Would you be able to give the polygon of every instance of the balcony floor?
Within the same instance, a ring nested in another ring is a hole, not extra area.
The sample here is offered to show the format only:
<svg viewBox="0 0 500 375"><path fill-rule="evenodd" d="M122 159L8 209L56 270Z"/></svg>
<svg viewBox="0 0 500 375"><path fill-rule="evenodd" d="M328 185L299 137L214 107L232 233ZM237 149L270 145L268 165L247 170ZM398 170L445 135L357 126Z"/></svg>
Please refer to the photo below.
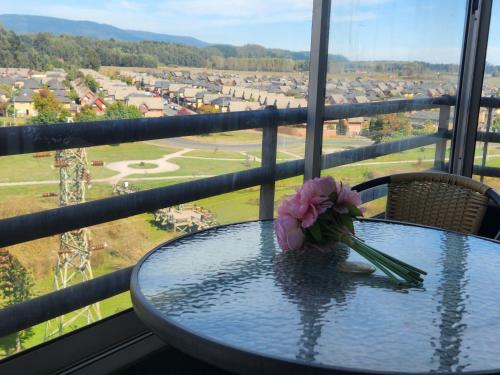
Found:
<svg viewBox="0 0 500 375"><path fill-rule="evenodd" d="M154 375L166 373L179 375L204 374L214 374L227 375L231 374L193 358L171 347L167 347L149 355L134 363L114 373L114 375Z"/></svg>

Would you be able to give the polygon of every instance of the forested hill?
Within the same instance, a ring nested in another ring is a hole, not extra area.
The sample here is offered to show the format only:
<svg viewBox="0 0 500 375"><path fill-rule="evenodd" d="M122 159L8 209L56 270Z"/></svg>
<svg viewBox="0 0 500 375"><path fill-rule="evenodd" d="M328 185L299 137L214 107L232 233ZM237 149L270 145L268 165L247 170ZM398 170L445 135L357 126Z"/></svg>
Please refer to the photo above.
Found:
<svg viewBox="0 0 500 375"><path fill-rule="evenodd" d="M78 36L58 35L43 33L18 34L0 26L0 67L19 67L40 70L48 70L54 68L88 68L97 69L102 66L145 67L154 68L164 65L170 65L251 71L262 71L277 72L308 71L309 52L299 52L277 49L271 49L252 44L241 46L217 44L201 48L157 41L120 41L112 39L104 40ZM412 76L426 71L455 73L459 70L457 64L432 64L424 62L396 61L351 61L340 55L329 55L329 71L340 73L354 71L399 73L404 76ZM500 75L500 67L487 64L486 70L487 74Z"/></svg>
<svg viewBox="0 0 500 375"><path fill-rule="evenodd" d="M78 36L62 35L56 35L49 33L38 33L18 34L0 26L0 67L23 67L42 70L54 67L66 68L71 67L96 69L103 65L116 66L155 67L162 65L172 65L224 69L258 71L297 71L308 70L308 52L296 52L278 49L270 49L257 45L234 46L221 44L200 48L178 44L154 41L121 41L110 38L106 40ZM330 61L348 61L342 56L331 55Z"/></svg>

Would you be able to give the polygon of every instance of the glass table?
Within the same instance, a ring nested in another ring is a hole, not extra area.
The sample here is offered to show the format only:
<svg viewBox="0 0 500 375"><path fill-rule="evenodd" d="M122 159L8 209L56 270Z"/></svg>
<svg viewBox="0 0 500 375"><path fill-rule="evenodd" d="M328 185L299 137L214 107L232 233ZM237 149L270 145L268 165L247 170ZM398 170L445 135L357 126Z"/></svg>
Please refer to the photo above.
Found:
<svg viewBox="0 0 500 375"><path fill-rule="evenodd" d="M364 261L355 253L339 245L336 252L298 254L281 252L275 239L272 221L259 221L224 226L185 236L160 246L145 256L135 268L131 282L132 301L138 316L158 335L171 345L197 358L230 371L243 374L338 373L345 371L360 373L419 373L486 372L500 368L500 243L430 228L373 220L355 222L356 234L372 246L427 271L424 283L418 287L397 287L381 272L365 275L340 272L337 268L342 260Z"/></svg>

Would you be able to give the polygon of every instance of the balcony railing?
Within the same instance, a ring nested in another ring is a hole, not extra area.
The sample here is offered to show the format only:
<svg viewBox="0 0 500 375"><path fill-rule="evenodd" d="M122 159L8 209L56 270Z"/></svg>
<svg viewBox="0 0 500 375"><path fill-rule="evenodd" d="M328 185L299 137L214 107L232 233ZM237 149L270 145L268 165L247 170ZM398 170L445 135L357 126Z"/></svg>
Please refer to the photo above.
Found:
<svg viewBox="0 0 500 375"><path fill-rule="evenodd" d="M260 219L272 218L274 210L274 190L276 181L304 174L305 159L276 163L278 126L286 126L306 123L307 109L290 109L280 110L270 107L265 110L219 114L111 121L43 126L6 127L0 129L0 156L140 141L250 129L263 129L261 167L129 194L4 219L0 220L0 247L12 245L80 228L107 222L166 207L223 194L260 185ZM434 168L443 171L447 166L445 158L447 141L451 139L450 122L450 108L455 102L454 96L330 106L325 107L324 121L346 118L433 109L440 109L438 132L431 134L412 137L323 155L321 169L327 169L434 144L436 145ZM0 311L0 337L22 330L128 290L132 266L100 277L5 308ZM500 178L500 168L478 166L474 167L475 174ZM477 132L477 140L483 142L500 143L500 133ZM482 98L481 107L500 108L500 99ZM364 192L362 199L366 202L382 196L385 192Z"/></svg>

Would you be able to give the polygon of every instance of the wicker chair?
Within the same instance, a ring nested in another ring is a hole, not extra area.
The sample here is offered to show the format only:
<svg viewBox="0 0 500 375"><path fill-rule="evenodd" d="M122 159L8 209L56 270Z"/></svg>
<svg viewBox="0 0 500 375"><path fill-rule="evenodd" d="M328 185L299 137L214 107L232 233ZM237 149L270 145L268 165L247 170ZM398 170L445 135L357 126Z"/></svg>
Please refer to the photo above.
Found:
<svg viewBox="0 0 500 375"><path fill-rule="evenodd" d="M494 228L490 230L489 237L496 238L500 235L499 227L500 223L500 196L490 187L478 181L466 177L436 172L410 173L400 174L378 178L358 185L352 188L359 192L383 185L388 184L388 194L385 215L386 219L420 224L470 234L478 234L483 235L480 230L483 226L483 219L488 210L494 210L493 223Z"/></svg>

